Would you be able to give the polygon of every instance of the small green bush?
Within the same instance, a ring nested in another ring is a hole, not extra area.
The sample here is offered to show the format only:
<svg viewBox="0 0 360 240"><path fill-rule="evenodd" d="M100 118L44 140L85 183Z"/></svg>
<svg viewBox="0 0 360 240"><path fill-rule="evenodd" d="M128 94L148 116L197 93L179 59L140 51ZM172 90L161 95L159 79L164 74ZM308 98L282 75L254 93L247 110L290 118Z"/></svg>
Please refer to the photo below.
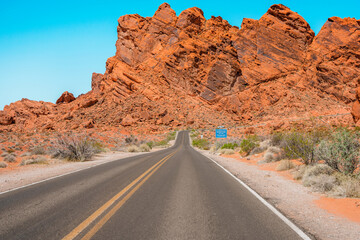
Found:
<svg viewBox="0 0 360 240"><path fill-rule="evenodd" d="M240 144L240 148L242 152L247 154L247 155L255 148L259 146L259 140L258 136L254 135L249 135L244 139L242 140Z"/></svg>
<svg viewBox="0 0 360 240"><path fill-rule="evenodd" d="M330 140L325 140L321 141L316 151L317 159L325 161L330 167L336 170L345 174L353 174L358 167L359 166L360 146L357 135L345 129L339 129L333 133Z"/></svg>
<svg viewBox="0 0 360 240"><path fill-rule="evenodd" d="M297 132L292 132L287 134L286 134L281 144L287 157L291 159L298 158L300 158L305 165L313 164L316 162L314 152L315 154L315 150L316 144L312 138L309 134Z"/></svg>
<svg viewBox="0 0 360 240"><path fill-rule="evenodd" d="M151 141L146 143L150 149L152 149L154 145L154 143L155 142Z"/></svg>
<svg viewBox="0 0 360 240"><path fill-rule="evenodd" d="M156 146L164 146L168 145L168 141L164 140L161 140L161 141L155 143Z"/></svg>
<svg viewBox="0 0 360 240"><path fill-rule="evenodd" d="M192 141L192 145L195 147L199 147L197 148L208 150L210 148L210 144L208 140L206 139L195 139Z"/></svg>
<svg viewBox="0 0 360 240"><path fill-rule="evenodd" d="M170 141L175 140L176 136L176 132L174 131L175 132L170 132L167 136L166 140L169 142Z"/></svg>
<svg viewBox="0 0 360 240"><path fill-rule="evenodd" d="M223 149L232 149L233 150L239 146L237 143L226 143L220 148Z"/></svg>

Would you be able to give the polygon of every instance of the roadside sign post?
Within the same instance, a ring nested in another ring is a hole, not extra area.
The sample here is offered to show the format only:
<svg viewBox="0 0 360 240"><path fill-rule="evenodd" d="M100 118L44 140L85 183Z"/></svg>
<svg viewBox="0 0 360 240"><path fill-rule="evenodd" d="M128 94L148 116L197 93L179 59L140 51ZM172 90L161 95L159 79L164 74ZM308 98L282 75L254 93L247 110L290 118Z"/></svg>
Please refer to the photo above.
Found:
<svg viewBox="0 0 360 240"><path fill-rule="evenodd" d="M216 138L227 138L227 129L216 129L216 133L215 131L216 135Z"/></svg>

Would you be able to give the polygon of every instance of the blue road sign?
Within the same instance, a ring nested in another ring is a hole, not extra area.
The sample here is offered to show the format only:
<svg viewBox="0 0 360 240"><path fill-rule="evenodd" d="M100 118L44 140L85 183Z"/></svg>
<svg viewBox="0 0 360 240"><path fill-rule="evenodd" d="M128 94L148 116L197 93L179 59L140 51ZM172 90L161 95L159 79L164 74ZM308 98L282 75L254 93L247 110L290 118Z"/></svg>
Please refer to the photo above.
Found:
<svg viewBox="0 0 360 240"><path fill-rule="evenodd" d="M227 129L216 129L216 138L227 138Z"/></svg>

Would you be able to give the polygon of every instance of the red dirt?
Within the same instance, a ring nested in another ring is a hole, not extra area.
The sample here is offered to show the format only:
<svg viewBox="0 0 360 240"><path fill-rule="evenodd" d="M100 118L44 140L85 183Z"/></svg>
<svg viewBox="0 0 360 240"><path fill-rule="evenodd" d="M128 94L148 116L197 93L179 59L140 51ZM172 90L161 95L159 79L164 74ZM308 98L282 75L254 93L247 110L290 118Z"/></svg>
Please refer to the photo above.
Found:
<svg viewBox="0 0 360 240"><path fill-rule="evenodd" d="M315 200L316 205L324 209L329 212L339 216L345 217L351 220L352 221L360 223L360 199L346 198L340 198L338 199L325 197L323 196L319 199Z"/></svg>

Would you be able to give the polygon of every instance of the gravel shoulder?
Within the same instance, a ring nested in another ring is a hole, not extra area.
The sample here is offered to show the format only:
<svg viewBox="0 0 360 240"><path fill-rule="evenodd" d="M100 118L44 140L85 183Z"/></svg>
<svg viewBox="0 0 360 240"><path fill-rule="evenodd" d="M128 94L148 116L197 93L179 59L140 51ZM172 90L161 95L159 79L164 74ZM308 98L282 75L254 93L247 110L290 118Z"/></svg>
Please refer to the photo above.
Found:
<svg viewBox="0 0 360 240"><path fill-rule="evenodd" d="M287 178L274 171L268 171L260 168L259 166L246 163L233 158L218 156L202 150L197 150L201 153L214 160L232 173L248 185L302 229L315 239L333 240L337 239L358 240L360 235L360 224L349 220L340 216L332 214L316 205L314 201L319 200L322 196L321 194L313 193L307 188L298 183Z"/></svg>

